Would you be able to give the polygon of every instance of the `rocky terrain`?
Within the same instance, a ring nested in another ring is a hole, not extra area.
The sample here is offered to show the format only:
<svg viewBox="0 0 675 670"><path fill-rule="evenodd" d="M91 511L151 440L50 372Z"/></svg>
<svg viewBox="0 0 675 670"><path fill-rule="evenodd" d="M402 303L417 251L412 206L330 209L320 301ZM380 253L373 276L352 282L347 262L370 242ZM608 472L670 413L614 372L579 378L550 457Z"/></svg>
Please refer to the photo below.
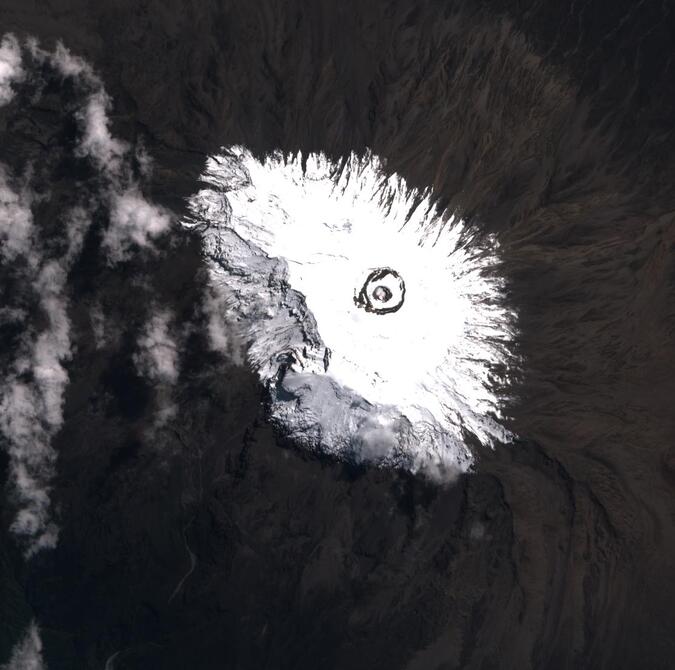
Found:
<svg viewBox="0 0 675 670"><path fill-rule="evenodd" d="M675 87L673 76L675 20L667 4L517 2L177 2L19 2L0 0L1 33L35 39L52 54L58 40L92 67L110 97L111 134L130 147L123 174L96 170L96 153L85 154L78 113L84 93L43 64L30 65L44 86L26 78L0 112L0 156L9 190L20 200L19 183L30 178L32 215L45 261L59 261L63 283L37 273L28 256L0 262L0 307L0 357L5 389L28 332L36 344L56 315L35 287L59 288L70 330L61 422L48 443L56 456L49 500L59 540L26 560L24 543L10 528L16 517L10 444L2 437L0 463L8 494L0 502L0 662L8 662L33 620L39 627L44 665L51 669L364 668L449 669L671 668L675 666L675 499L674 347ZM208 154L235 143L261 155L272 150L323 151L334 158L371 148L414 186L430 186L474 225L498 237L521 332L516 346L523 362L509 409L509 427L518 437L511 447L492 450L474 444L475 471L444 487L403 471L354 466L314 455L277 436L265 420L260 381L230 353L208 346L207 272L198 236L178 226ZM97 199L120 183L167 218L162 234L127 247L110 246L115 200ZM89 223L76 254L63 224L77 207L85 208Z"/></svg>

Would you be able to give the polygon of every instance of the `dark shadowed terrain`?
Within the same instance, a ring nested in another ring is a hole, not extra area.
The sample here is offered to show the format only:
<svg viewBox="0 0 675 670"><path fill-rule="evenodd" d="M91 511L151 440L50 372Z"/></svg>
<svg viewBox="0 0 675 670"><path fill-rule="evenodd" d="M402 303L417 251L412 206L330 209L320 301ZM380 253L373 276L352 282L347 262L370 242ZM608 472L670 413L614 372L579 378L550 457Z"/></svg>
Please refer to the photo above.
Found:
<svg viewBox="0 0 675 670"><path fill-rule="evenodd" d="M53 441L59 457L52 495L60 536L58 546L27 561L9 528L15 510L4 495L0 507L0 662L5 662L32 618L39 624L48 669L394 670L511 669L667 669L675 667L675 55L675 19L667 2L442 2L135 0L88 2L0 0L0 32L35 37L48 49L59 40L94 67L111 97L114 135L145 148L155 164L145 192L179 219L209 151L240 142L256 152L322 150L335 157L370 147L416 187L433 186L442 204L456 206L469 221L500 238L511 303L521 316L518 348L523 364L513 395L510 426L519 437L511 447L478 451L476 472L444 488L403 472L349 467L277 443L262 414L262 390L253 374L207 346L202 306L206 276L198 237L177 228L158 243L159 253L139 253L111 268L100 249L105 212L93 224L67 277L74 353L69 363L63 426ZM47 238L64 210L96 187L96 175L71 157L77 131L66 113L77 94L51 82L38 100L27 84L0 113L0 160L19 174L32 164L36 186L52 194L34 213ZM172 395L176 413L165 423L155 420L165 397L133 364L137 338L152 312L169 307L180 325L180 375ZM25 287L4 268L0 276L0 301L17 300ZM16 327L0 327L3 366L21 337ZM107 323L104 342L97 341L91 315L95 307ZM0 471L9 470L5 451L0 448Z"/></svg>

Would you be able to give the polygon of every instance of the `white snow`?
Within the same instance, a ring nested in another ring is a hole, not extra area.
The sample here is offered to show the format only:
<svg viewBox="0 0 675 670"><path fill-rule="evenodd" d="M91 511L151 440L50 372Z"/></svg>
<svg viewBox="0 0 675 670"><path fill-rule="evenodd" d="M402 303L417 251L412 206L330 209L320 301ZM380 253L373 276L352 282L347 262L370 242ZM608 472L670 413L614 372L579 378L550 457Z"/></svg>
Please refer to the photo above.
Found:
<svg viewBox="0 0 675 670"><path fill-rule="evenodd" d="M504 304L504 281L500 276L497 239L477 237L463 221L451 213L436 213L427 197L409 188L400 176L387 177L377 156L351 156L341 177L335 178L336 166L321 154L308 155L304 171L301 160L274 155L261 162L238 146L208 160L203 179L210 187L195 195L191 203L193 215L186 223L202 231L215 283L230 290L228 313L238 337L250 342L248 361L277 392L283 388L297 399L285 407L277 394L272 418L309 446L374 462L406 462L413 469L429 469L430 462L465 471L473 461L462 431L469 430L486 446L510 438L500 421L501 404L495 367L512 363L508 345L514 334L515 315ZM384 314L366 310L355 301L373 270L392 268L401 277L406 295L391 274L367 288L370 296L379 285L393 293L387 306L404 299L399 309ZM282 382L274 382L279 367L278 354L293 351L290 368ZM355 398L365 401L361 410L354 410Z"/></svg>

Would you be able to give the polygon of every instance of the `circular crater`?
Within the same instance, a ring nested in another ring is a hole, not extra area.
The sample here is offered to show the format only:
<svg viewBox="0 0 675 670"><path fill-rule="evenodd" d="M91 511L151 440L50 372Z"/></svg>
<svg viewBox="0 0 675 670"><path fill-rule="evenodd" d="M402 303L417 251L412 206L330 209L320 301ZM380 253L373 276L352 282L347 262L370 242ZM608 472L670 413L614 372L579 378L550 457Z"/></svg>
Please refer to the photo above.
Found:
<svg viewBox="0 0 675 670"><path fill-rule="evenodd" d="M386 314L398 311L404 303L405 295L405 283L399 274L394 270L388 267L381 267L373 270L369 273L362 287L355 295L354 300L356 305L369 313L380 314Z"/></svg>

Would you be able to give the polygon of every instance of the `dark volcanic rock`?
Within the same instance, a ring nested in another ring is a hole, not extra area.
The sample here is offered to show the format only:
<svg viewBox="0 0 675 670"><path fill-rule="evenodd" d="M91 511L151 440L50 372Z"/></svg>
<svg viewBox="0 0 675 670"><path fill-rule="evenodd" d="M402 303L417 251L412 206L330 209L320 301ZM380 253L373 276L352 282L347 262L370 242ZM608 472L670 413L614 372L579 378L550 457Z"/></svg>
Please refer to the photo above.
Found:
<svg viewBox="0 0 675 670"><path fill-rule="evenodd" d="M33 615L40 624L48 668L103 668L110 657L121 668L407 668L411 670L466 668L671 668L675 666L675 466L672 400L675 396L673 266L675 199L673 50L674 16L663 3L522 3L356 2L5 2L0 7L3 30L37 37L47 47L59 39L97 68L113 101L114 133L144 144L156 162L148 193L180 216L208 151L239 142L255 150L323 150L334 156L369 146L414 185L429 186L481 228L498 233L522 332L518 344L524 367L511 412L519 440L510 447L480 454L477 472L443 488L399 472L352 468L280 446L261 415L261 391L253 375L207 350L200 306L205 282L198 240L176 232L157 256L141 255L113 269L99 255L101 220L92 225L82 257L68 277L76 352L69 368L64 427L55 439L59 471L53 488L61 534L58 547L25 563L9 532L12 511L3 501L0 552L0 659L5 659ZM0 111L0 160L19 173L32 161L38 183L55 194L35 216L47 234L78 188L95 188L85 162L71 160L74 129L67 120L68 91L56 88L34 104L28 92ZM154 303L170 306L185 330L175 418L155 429L159 391L134 368L134 344ZM115 335L98 347L89 314L98 304ZM15 299L24 289L3 273L0 290ZM19 334L2 329L3 355L9 356Z"/></svg>

